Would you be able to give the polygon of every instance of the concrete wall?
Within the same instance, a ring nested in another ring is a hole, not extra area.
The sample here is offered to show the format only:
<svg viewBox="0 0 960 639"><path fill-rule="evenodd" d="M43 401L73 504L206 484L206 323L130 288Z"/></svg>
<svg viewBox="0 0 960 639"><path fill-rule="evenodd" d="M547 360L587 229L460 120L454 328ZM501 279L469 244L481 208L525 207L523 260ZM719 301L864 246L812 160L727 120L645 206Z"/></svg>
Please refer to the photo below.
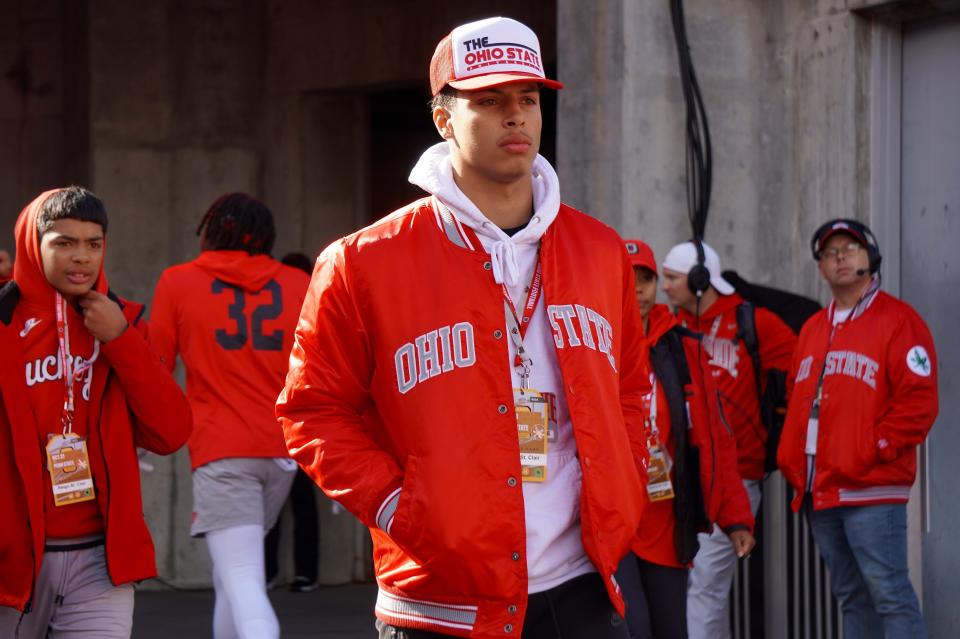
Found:
<svg viewBox="0 0 960 639"><path fill-rule="evenodd" d="M90 107L91 185L108 207L112 222L107 269L112 287L124 296L149 302L157 278L164 267L194 257L199 246L193 232L207 206L221 193L235 189L262 195L262 73L255 71L263 57L263 33L256 2L178 2L138 3L92 2L90 15L91 71ZM187 536L191 511L189 460L184 450L170 458L148 458L157 470L143 475L144 510L155 539L161 578L183 587L209 584L209 562L204 544Z"/></svg>
<svg viewBox="0 0 960 639"><path fill-rule="evenodd" d="M749 278L815 295L821 292L806 245L812 232L823 220L840 215L865 218L869 209L869 22L847 10L842 0L812 2L732 0L724 2L686 1L688 36L711 127L714 164L712 198L706 240L719 251L722 263ZM570 84L560 96L558 162L565 198L607 221L627 235L642 237L662 256L672 245L689 237L684 176L684 110L668 3L639 3L628 0L586 3L559 1L559 51L577 50L577 55L560 55L560 77Z"/></svg>
<svg viewBox="0 0 960 639"><path fill-rule="evenodd" d="M0 148L0 228L11 230L0 236L0 247L13 251L12 224L23 207L41 191L70 182L86 183L88 177L87 116L88 112L87 63L87 20L85 3L62 0L0 0Z"/></svg>

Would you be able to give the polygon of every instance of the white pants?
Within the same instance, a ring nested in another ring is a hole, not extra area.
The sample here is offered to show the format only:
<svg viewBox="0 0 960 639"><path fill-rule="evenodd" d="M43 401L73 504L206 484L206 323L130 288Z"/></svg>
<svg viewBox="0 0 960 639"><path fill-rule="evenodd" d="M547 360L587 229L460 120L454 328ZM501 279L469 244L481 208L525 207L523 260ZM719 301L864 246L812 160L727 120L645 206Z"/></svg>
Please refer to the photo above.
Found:
<svg viewBox="0 0 960 639"><path fill-rule="evenodd" d="M260 525L243 525L206 532L206 539L213 564L213 575L215 594L213 633L214 639L277 639L280 635L279 623L266 592L263 540L266 531Z"/></svg>
<svg viewBox="0 0 960 639"><path fill-rule="evenodd" d="M40 574L36 584L30 612L22 615L14 608L0 607L0 637L23 639L129 639L132 631L134 600L133 584L113 586L107 572L104 545L88 549L44 553Z"/></svg>
<svg viewBox="0 0 960 639"><path fill-rule="evenodd" d="M737 562L737 557L729 538L720 528L715 525L711 534L702 533L698 535L700 547L689 575L687 606L688 639L730 639L730 621L729 604L732 581ZM762 482L758 480L742 480L750 501L752 512L756 515L762 496Z"/></svg>

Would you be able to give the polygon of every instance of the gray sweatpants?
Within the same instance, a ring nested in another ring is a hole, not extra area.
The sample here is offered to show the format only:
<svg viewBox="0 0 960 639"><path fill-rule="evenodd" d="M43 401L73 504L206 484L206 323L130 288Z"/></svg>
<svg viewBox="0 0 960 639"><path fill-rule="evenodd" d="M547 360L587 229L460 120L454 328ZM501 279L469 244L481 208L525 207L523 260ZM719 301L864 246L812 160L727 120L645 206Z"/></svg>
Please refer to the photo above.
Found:
<svg viewBox="0 0 960 639"><path fill-rule="evenodd" d="M88 549L57 552L45 552L30 611L23 615L14 608L0 607L0 637L22 639L87 639L94 637L108 639L129 639L132 631L134 600L134 590L132 584L113 586L107 572L104 545Z"/></svg>
<svg viewBox="0 0 960 639"><path fill-rule="evenodd" d="M718 526L714 525L711 534L698 533L700 548L694 559L694 565L689 574L687 613L689 639L730 639L729 609L730 591L738 559L729 538ZM743 480L753 514L757 514L762 496L762 482L758 480Z"/></svg>

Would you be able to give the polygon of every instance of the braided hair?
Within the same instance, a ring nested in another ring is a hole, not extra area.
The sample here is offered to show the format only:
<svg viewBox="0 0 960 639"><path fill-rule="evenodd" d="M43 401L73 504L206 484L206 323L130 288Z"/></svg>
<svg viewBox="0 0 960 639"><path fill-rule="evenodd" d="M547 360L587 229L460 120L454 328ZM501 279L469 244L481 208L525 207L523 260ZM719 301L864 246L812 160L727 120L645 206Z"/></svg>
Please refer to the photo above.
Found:
<svg viewBox="0 0 960 639"><path fill-rule="evenodd" d="M272 213L266 205L252 196L242 193L230 193L221 196L210 206L197 229L196 234L201 237L202 250L242 250L252 255L261 254L270 254L274 245L276 233Z"/></svg>

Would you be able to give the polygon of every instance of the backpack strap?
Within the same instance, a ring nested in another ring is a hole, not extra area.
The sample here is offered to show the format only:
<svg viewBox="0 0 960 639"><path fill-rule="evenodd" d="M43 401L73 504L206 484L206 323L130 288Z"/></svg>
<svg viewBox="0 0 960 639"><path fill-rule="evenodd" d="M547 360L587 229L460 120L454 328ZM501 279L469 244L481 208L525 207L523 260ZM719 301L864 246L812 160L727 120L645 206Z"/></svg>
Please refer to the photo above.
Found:
<svg viewBox="0 0 960 639"><path fill-rule="evenodd" d="M759 351L759 342L755 322L756 308L752 303L745 301L736 307L736 319L738 330L734 342L742 340L750 356L753 365L756 389L758 401L762 401L762 368Z"/></svg>
<svg viewBox="0 0 960 639"><path fill-rule="evenodd" d="M678 561L685 564L691 562L699 549L697 533L709 525L700 478L700 452L690 439L687 406L687 385L691 384L690 373L681 339L686 329L674 327L660 338L650 349L650 361L658 381L663 388L669 411L671 423L671 438L674 444L674 475L676 486L673 508L677 523L674 530L674 538Z"/></svg>

